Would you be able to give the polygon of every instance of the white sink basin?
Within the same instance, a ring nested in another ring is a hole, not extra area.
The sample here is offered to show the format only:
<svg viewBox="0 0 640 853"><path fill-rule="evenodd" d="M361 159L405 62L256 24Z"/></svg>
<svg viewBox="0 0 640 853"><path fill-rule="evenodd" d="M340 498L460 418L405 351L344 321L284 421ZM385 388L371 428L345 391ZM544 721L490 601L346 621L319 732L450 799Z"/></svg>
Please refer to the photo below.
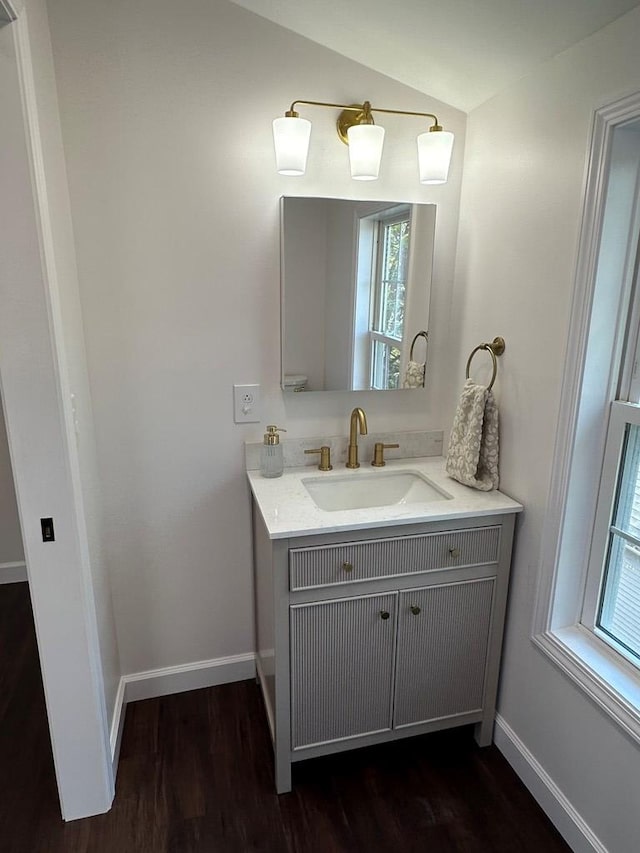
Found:
<svg viewBox="0 0 640 853"><path fill-rule="evenodd" d="M374 473L352 473L337 477L303 479L302 482L316 505L322 510L331 511L431 502L452 499L452 496L438 488L418 472L411 471L389 472Z"/></svg>

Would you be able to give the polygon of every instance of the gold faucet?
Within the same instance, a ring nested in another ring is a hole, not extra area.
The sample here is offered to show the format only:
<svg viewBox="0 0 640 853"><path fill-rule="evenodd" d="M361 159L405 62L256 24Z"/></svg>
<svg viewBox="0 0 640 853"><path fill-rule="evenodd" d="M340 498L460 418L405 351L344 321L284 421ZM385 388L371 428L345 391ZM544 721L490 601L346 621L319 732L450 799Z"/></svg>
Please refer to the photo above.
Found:
<svg viewBox="0 0 640 853"><path fill-rule="evenodd" d="M364 410L359 407L355 407L352 412L350 419L350 434L349 439L347 468L354 469L360 467L358 459L358 447L357 440L358 426L361 435L367 435L367 422Z"/></svg>

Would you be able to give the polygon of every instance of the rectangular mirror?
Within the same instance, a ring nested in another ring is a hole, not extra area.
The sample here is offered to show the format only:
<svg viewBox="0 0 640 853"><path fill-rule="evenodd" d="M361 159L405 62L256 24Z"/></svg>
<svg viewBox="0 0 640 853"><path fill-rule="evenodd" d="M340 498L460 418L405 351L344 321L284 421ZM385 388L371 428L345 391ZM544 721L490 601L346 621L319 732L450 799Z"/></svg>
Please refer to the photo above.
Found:
<svg viewBox="0 0 640 853"><path fill-rule="evenodd" d="M285 197L281 198L281 242L282 388L286 391L383 390L424 387L432 268L435 227L435 205L397 202L356 201L326 198Z"/></svg>

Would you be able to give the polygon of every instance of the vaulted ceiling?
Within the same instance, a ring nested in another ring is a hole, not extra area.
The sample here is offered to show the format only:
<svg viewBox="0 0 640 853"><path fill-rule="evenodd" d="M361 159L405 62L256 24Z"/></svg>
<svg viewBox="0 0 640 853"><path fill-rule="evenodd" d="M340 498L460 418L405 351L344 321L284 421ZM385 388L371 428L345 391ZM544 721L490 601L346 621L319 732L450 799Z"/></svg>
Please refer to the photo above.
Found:
<svg viewBox="0 0 640 853"><path fill-rule="evenodd" d="M232 0L239 5L368 67L467 112L480 104L545 61L593 33L639 4L639 0Z"/></svg>

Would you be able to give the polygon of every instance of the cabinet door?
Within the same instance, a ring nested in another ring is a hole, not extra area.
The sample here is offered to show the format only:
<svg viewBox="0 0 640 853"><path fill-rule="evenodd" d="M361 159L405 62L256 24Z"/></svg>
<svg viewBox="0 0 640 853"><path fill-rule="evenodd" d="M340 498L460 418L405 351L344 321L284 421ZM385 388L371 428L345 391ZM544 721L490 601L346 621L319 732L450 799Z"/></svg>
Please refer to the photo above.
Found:
<svg viewBox="0 0 640 853"><path fill-rule="evenodd" d="M395 642L397 593L378 595L291 606L290 611L291 636L291 673L292 749L389 729L391 725L392 677Z"/></svg>
<svg viewBox="0 0 640 853"><path fill-rule="evenodd" d="M482 710L488 645L494 586L494 579L482 579L400 592L398 607L398 638L394 716L395 728Z"/></svg>

